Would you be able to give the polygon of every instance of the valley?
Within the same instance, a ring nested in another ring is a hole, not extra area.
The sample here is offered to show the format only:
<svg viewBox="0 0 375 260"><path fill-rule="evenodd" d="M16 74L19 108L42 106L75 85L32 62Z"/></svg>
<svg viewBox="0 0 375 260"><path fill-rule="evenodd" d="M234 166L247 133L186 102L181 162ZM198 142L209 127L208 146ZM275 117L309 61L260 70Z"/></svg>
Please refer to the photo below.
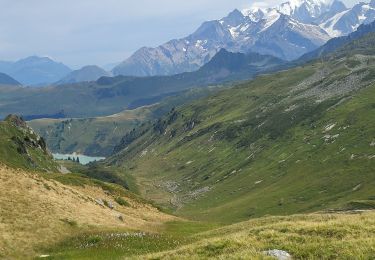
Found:
<svg viewBox="0 0 375 260"><path fill-rule="evenodd" d="M374 94L373 78L365 71L361 77L362 61L370 68L372 57L354 56L325 63L315 63L287 71L259 77L255 80L221 92L171 112L160 120L127 135L117 149L118 153L107 159L104 163L123 168L126 173L135 177L142 196L149 198L183 216L203 220L212 220L228 222L238 221L267 214L286 214L315 211L324 208L339 208L353 200L366 200L372 196L374 177L373 147L374 115L372 106ZM359 67L351 67L352 62ZM361 141L356 137L361 134Z"/></svg>

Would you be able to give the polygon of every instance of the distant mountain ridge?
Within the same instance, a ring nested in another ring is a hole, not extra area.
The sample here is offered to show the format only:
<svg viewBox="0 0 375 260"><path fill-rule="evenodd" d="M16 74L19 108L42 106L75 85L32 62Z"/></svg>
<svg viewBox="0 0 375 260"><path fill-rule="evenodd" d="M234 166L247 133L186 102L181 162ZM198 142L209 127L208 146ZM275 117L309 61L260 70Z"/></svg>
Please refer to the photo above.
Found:
<svg viewBox="0 0 375 260"><path fill-rule="evenodd" d="M319 47L331 38L348 34L356 30L360 25L372 22L375 18L375 0L368 4L362 2L349 9L340 0L293 0L272 8L253 8L243 11L235 10L225 17L219 20L205 22L193 33L185 38L172 40L155 48L143 47L112 70L114 75L139 76L169 75L193 71L207 63L220 49L224 48L232 52L241 52L246 53L250 51L271 55L288 60L293 60Z"/></svg>
<svg viewBox="0 0 375 260"><path fill-rule="evenodd" d="M45 84L49 84L57 81L71 72L71 69L62 63L55 61L48 57L31 56L26 58L19 60L15 62L0 62L0 71L9 75L24 85L32 86L36 86Z"/></svg>
<svg viewBox="0 0 375 260"><path fill-rule="evenodd" d="M111 76L111 74L103 69L95 65L88 65L90 66L85 66L78 70L73 71L63 78L56 83L57 84L65 84L82 82L91 81L95 81L99 79L101 77L107 76L107 77Z"/></svg>
<svg viewBox="0 0 375 260"><path fill-rule="evenodd" d="M126 108L133 109L142 106L156 103L165 97L189 89L221 84L239 80L247 80L261 73L274 71L285 67L285 61L269 55L262 55L254 53L231 53L222 49L212 60L196 71L169 76L135 77L118 76L114 77L102 77L95 82L85 82L49 87L47 91L43 89L31 89L26 88L11 92L3 89L0 93L0 102L6 101L4 105L0 107L0 117L5 116L11 112L20 114L29 119L33 119L45 117L54 118L63 111L63 117L87 117L108 115L120 112Z"/></svg>

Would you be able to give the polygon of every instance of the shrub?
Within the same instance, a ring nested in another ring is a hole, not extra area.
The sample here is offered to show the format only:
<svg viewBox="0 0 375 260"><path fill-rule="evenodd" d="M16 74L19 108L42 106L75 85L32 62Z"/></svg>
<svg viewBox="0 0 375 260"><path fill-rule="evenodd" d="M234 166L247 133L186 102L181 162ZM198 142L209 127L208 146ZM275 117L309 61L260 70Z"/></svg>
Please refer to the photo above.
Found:
<svg viewBox="0 0 375 260"><path fill-rule="evenodd" d="M129 207L130 205L126 200L121 197L117 197L115 200L119 205Z"/></svg>

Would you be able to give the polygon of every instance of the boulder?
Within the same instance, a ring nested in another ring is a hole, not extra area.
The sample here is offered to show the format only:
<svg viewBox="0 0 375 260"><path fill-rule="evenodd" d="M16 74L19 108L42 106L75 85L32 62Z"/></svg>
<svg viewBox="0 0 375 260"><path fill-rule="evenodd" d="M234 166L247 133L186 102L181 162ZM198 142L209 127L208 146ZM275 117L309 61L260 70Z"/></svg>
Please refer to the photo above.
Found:
<svg viewBox="0 0 375 260"><path fill-rule="evenodd" d="M273 257L279 260L290 260L292 259L291 255L287 252L282 250L274 249L272 250L263 251L263 254L269 256Z"/></svg>

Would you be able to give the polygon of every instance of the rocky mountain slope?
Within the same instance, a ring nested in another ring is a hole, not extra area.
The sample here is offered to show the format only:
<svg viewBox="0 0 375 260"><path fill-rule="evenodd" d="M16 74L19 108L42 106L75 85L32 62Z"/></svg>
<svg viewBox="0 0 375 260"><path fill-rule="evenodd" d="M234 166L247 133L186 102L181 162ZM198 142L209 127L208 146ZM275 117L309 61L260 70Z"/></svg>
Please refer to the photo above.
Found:
<svg viewBox="0 0 375 260"><path fill-rule="evenodd" d="M375 82L374 73L375 59L373 55L373 34L368 34L366 38L349 43L340 49L324 62L319 61L285 71L264 76L174 110L158 121L141 126L125 136L113 156L106 161L106 165L120 166L124 173L135 178L140 194L182 215L198 219L229 222L271 214L286 214L315 211L320 209L341 208L354 200L373 201L374 187L374 112Z"/></svg>
<svg viewBox="0 0 375 260"><path fill-rule="evenodd" d="M24 85L33 86L38 86L46 84L53 83L59 80L66 75L72 71L65 65L59 62L53 60L47 57L30 56L26 58L19 60L15 62L0 62L0 71L9 75Z"/></svg>
<svg viewBox="0 0 375 260"><path fill-rule="evenodd" d="M111 74L103 69L97 66L93 65L89 66L86 66L78 70L73 71L57 82L56 84L68 84L81 82L90 81L95 81L102 77L107 77L111 76Z"/></svg>
<svg viewBox="0 0 375 260"><path fill-rule="evenodd" d="M246 53L250 51L271 55L288 60L295 59L304 54L313 50L322 45L331 38L349 34L354 31L362 24L366 24L375 20L374 1L368 4L362 2L351 8L346 8L344 4L337 0L293 0L272 8L253 8L242 11L235 10L222 19L203 23L195 32L185 38L172 40L155 48L143 47L112 70L115 75L133 75L137 76L168 75L195 70L207 62L222 48L235 52L241 52Z"/></svg>

